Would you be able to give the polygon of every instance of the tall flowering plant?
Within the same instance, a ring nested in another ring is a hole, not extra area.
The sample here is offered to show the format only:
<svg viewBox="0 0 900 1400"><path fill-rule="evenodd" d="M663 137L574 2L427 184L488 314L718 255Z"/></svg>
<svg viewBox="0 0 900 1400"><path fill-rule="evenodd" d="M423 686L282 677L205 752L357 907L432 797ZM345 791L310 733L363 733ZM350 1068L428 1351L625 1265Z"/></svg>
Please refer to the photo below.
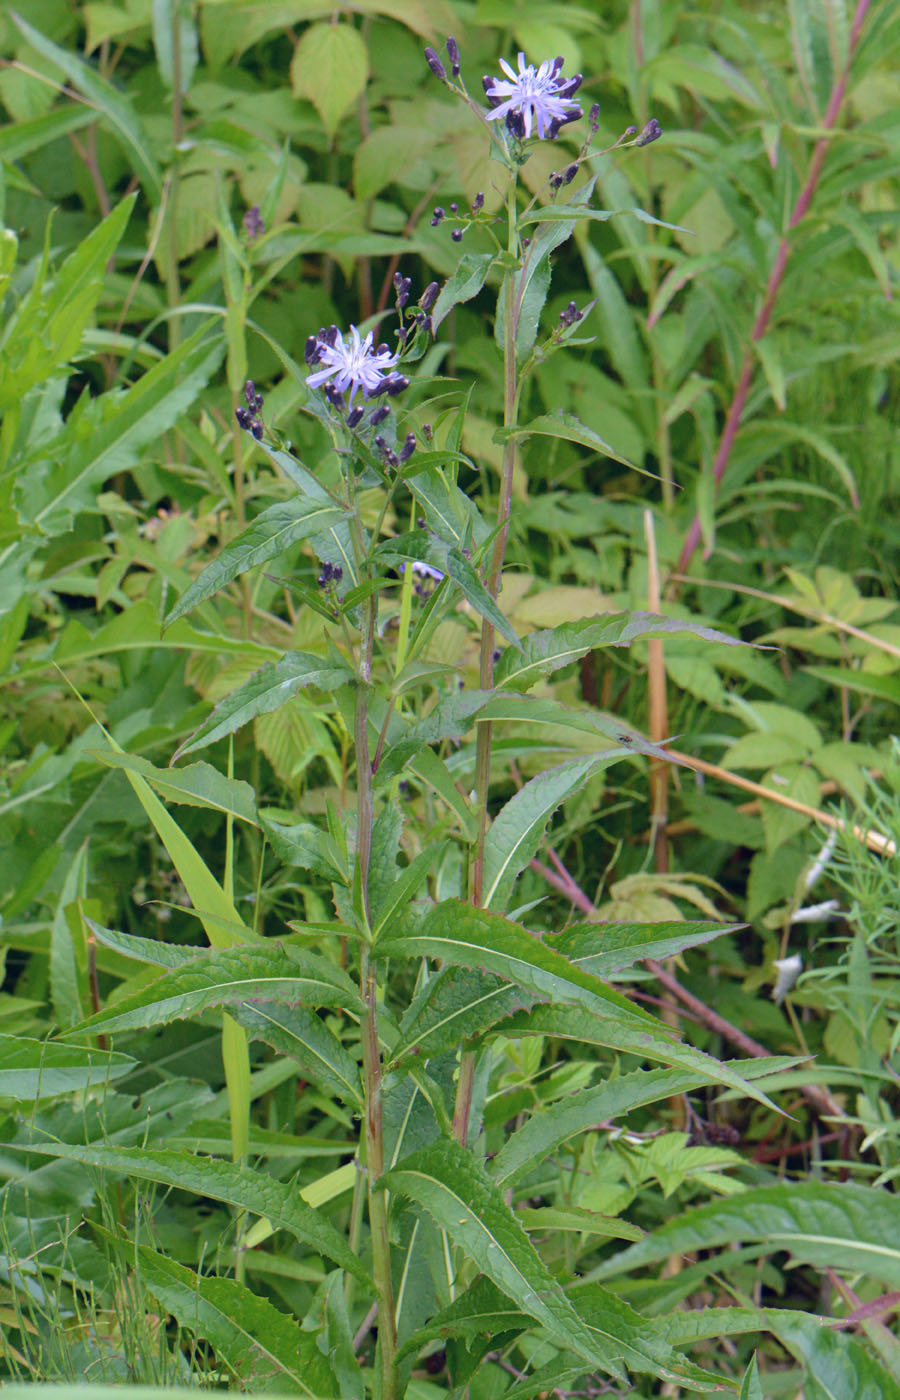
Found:
<svg viewBox="0 0 900 1400"><path fill-rule="evenodd" d="M589 309L572 300L553 326L541 325L554 256L579 221L611 218L593 204L599 106L583 111L581 76L565 77L561 58L500 63L501 76L485 77L476 97L463 78L459 45L424 51L433 74L478 122L505 172L504 207L499 217L477 195L467 213L437 206L431 222L450 223L452 243L482 231L486 251L463 253L456 273L415 290L412 276L397 272L393 312L376 324L309 328L304 371L305 408L331 436L331 474L301 462L267 425L264 397L250 380L236 409L238 425L266 453L293 489L288 499L261 512L192 583L170 614L170 623L249 570L302 543L318 559L316 588L296 582L294 591L325 620L327 653L287 652L223 699L179 752L193 753L309 687L331 696L354 740L354 790L346 810L330 809L321 824L300 817L292 823L261 818L275 855L333 889L334 922L294 925L286 943L254 942L228 900L208 915L222 936L208 956L192 959L191 1007L225 1006L231 1027L231 1091L241 1082L238 1035L256 1036L301 1061L305 1078L338 1098L360 1125L346 1235L290 1190L261 1196L243 1167L240 1201L263 1218L245 1243L260 1243L268 1227L281 1227L333 1265L297 1344L309 1393L399 1400L415 1367L461 1394L489 1357L515 1377L515 1397L624 1384L632 1372L696 1390L717 1386L717 1378L676 1353L661 1328L603 1289L590 1275L573 1291L572 1268L551 1242L554 1219L598 1237L590 1216L531 1218L517 1207L555 1191L547 1163L566 1143L611 1115L697 1084L724 1084L767 1101L733 1068L681 1043L668 1027L602 979L646 957L686 948L711 936L709 924L615 928L600 940L593 924L542 930L540 911L516 911L518 882L561 804L612 763L667 755L640 735L597 713L574 714L535 686L595 648L674 631L701 629L648 614L602 614L519 637L500 605L514 482L523 438L557 436L615 455L570 413L522 421L524 391L533 368L581 333ZM502 449L496 516L490 520L458 485L459 466L475 467L462 448L466 393L430 398L417 369L452 309L487 288L496 290L495 337L503 361ZM505 1134L486 1105L509 1046L551 1038L635 1056L654 1067L559 1099L538 1094ZM495 741L553 726L558 758L500 799ZM566 146L544 189L522 195L519 174L535 143L567 141L576 122L587 134L578 148ZM87 1024L186 1006L169 981L185 977L180 967ZM450 617L478 634L478 685L446 660L434 638ZM613 147L643 146L660 137L656 121L626 130ZM609 1241L584 1247L599 1269ZM129 940L97 929L128 952Z"/></svg>

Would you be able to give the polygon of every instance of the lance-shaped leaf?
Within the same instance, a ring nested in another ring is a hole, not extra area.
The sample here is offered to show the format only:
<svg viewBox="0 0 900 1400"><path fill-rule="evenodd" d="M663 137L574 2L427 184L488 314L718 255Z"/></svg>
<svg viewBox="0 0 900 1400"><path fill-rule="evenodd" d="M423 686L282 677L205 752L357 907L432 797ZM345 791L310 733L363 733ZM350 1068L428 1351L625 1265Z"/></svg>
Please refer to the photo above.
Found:
<svg viewBox="0 0 900 1400"><path fill-rule="evenodd" d="M629 755L629 749L619 747L602 754L569 760L532 778L504 805L491 824L484 843L483 900L485 908L501 911L505 908L517 876L536 853L549 819L566 798L583 787L590 777L620 757Z"/></svg>
<svg viewBox="0 0 900 1400"><path fill-rule="evenodd" d="M474 719L493 697L493 691L467 689L442 698L424 718L403 727L399 716L389 731L389 746L379 765L376 775L376 785L382 785L401 771L411 759L428 745L450 739L459 743L471 730Z"/></svg>
<svg viewBox="0 0 900 1400"><path fill-rule="evenodd" d="M633 1109L674 1095L688 1092L714 1080L701 1069L658 1068L649 1070L639 1070L613 1078L598 1086L585 1088L537 1110L521 1127L508 1137L491 1163L491 1173L497 1181L507 1187L520 1174L533 1168L535 1162L544 1160L565 1141L586 1131L598 1123L620 1117ZM726 1062L727 1069L748 1079L754 1079L796 1062L790 1059L765 1057L757 1061Z"/></svg>
<svg viewBox="0 0 900 1400"><path fill-rule="evenodd" d="M583 1004L605 1014L614 1015L635 1029L655 1030L659 1023L597 978L574 967L563 955L546 946L539 936L502 917L458 900L446 900L435 906L416 927L384 936L375 943L378 956L433 957L458 966L483 969L542 997Z"/></svg>
<svg viewBox="0 0 900 1400"><path fill-rule="evenodd" d="M547 436L572 442L584 446L601 455L612 459L642 474L650 476L656 475L646 471L619 453L597 433L571 412L560 410L554 413L541 415L530 422L515 428L499 428L494 435L496 441L503 442L510 438L524 439L534 435Z"/></svg>
<svg viewBox="0 0 900 1400"><path fill-rule="evenodd" d="M648 1338L647 1321L611 1297L608 1319L592 1318L590 1325L575 1309L534 1248L517 1217L481 1165L455 1141L444 1139L404 1159L382 1178L380 1184L395 1193L405 1195L424 1208L486 1277L525 1314L539 1322L561 1346L610 1374L621 1378L622 1366L674 1380L684 1378L687 1368L666 1344Z"/></svg>
<svg viewBox="0 0 900 1400"><path fill-rule="evenodd" d="M672 921L664 923L641 924L635 923L588 923L573 925L557 935L546 935L546 941L576 965L601 977L607 977L645 959L659 960L675 955L688 948L702 945L727 933L735 932L742 925L724 925L711 922Z"/></svg>
<svg viewBox="0 0 900 1400"><path fill-rule="evenodd" d="M64 73L69 80L89 101L95 112L105 118L128 152L135 172L141 180L149 197L158 200L162 191L162 178L141 123L128 98L98 73L95 67L85 62L74 53L56 44L13 12L12 19L33 48L56 69Z"/></svg>
<svg viewBox="0 0 900 1400"><path fill-rule="evenodd" d="M698 1073L710 1081L726 1085L772 1109L777 1108L764 1093L752 1085L744 1075L735 1071L728 1062L721 1062L685 1043L669 1038L668 1028L656 1020L649 1031L645 1026L635 1027L624 1017L605 1011L595 1012L581 1006L537 1005L529 1012L518 1013L494 1028L498 1034L514 1036L536 1034L599 1045Z"/></svg>
<svg viewBox="0 0 900 1400"><path fill-rule="evenodd" d="M427 1059L456 1048L465 1041L475 1039L496 1022L518 1010L530 1008L535 999L533 995L493 974L476 969L451 966L443 969L431 978L419 991L402 1019L399 1038L392 1048L390 1062L394 1066L410 1055L419 1055Z"/></svg>
<svg viewBox="0 0 900 1400"><path fill-rule="evenodd" d="M134 1068L135 1062L130 1056L96 1048L45 1042L22 1036L0 1034L0 1097L26 1101L66 1094L105 1084L119 1078Z"/></svg>
<svg viewBox="0 0 900 1400"><path fill-rule="evenodd" d="M327 660L309 653L289 651L277 662L268 663L255 672L245 684L222 699L203 723L177 750L175 758L196 750L234 732L257 716L277 710L302 688L313 686L329 692L354 679L354 674L347 665L334 658Z"/></svg>
<svg viewBox="0 0 900 1400"><path fill-rule="evenodd" d="M343 1234L323 1215L302 1199L295 1185L281 1181L248 1167L179 1150L117 1147L94 1143L85 1145L51 1142L27 1143L28 1152L56 1158L65 1158L134 1179L155 1182L228 1204L269 1221L273 1228L285 1230L303 1244L351 1272L363 1282L370 1282L367 1272L347 1243Z"/></svg>
<svg viewBox="0 0 900 1400"><path fill-rule="evenodd" d="M251 786L244 781L227 778L211 765L199 762L180 769L171 768L159 769L143 757L109 750L91 751L88 756L109 767L126 769L141 775L160 796L168 801L213 810L226 815L230 815L253 825L258 825L255 796Z"/></svg>
<svg viewBox="0 0 900 1400"><path fill-rule="evenodd" d="M620 757L626 753L639 754L672 762L678 761L662 747L654 744L634 729L610 716L594 711L576 710L548 697L538 697L502 692L492 699L478 714L478 721L509 722L556 730L561 738L573 731L604 739L625 747Z"/></svg>
<svg viewBox="0 0 900 1400"><path fill-rule="evenodd" d="M752 1189L731 1198L685 1212L593 1271L595 1279L610 1278L675 1254L735 1243L765 1242L771 1250L787 1250L797 1261L861 1274L900 1289L900 1197L854 1183L806 1182ZM727 1254L716 1263L727 1267Z"/></svg>
<svg viewBox="0 0 900 1400"><path fill-rule="evenodd" d="M230 582L254 567L264 563L301 541L347 518L346 513L331 502L324 503L302 498L277 503L261 512L244 531L228 544L189 587L165 620L167 626L213 595Z"/></svg>
<svg viewBox="0 0 900 1400"><path fill-rule="evenodd" d="M181 967L191 962L199 954L196 946L168 944L160 940L145 938L111 930L85 915L85 921L99 943L127 957L146 963L166 968Z"/></svg>
<svg viewBox="0 0 900 1400"><path fill-rule="evenodd" d="M520 651L506 650L495 667L495 685L506 690L525 691L538 681L585 655L591 650L606 646L626 646L637 640L689 633L709 641L739 645L736 639L705 625L645 612L622 612L597 615L532 633L522 641Z"/></svg>
<svg viewBox="0 0 900 1400"><path fill-rule="evenodd" d="M43 534L55 534L69 529L75 513L93 507L100 484L115 472L133 465L141 449L175 424L213 374L225 350L220 341L207 339L207 329L203 327L123 391L111 391L85 404L77 421L68 423L56 441L42 446L34 465L40 460L42 470L31 470L17 481L16 498L21 514Z"/></svg>
<svg viewBox="0 0 900 1400"><path fill-rule="evenodd" d="M515 647L520 645L518 637L468 560L459 549L426 530L417 530L384 542L375 549L375 556L379 561L393 567L408 566L408 561L420 561L428 564L439 571L457 585L472 607Z"/></svg>
<svg viewBox="0 0 900 1400"><path fill-rule="evenodd" d="M310 537L310 544L320 559L342 569L344 588L350 588L358 582L354 560L354 551L346 515L339 520ZM322 505L336 505L335 500L310 471L290 453L270 446L264 440L258 446L293 484L304 498Z"/></svg>
<svg viewBox="0 0 900 1400"><path fill-rule="evenodd" d="M643 209L636 207L622 210L606 210L591 208L580 210L577 217L595 222L606 222L611 218L626 214L633 216L643 223L683 233L690 233L691 230L660 220ZM571 220L571 205L547 205L535 209L519 218L519 225L523 226L536 223L557 222L567 222Z"/></svg>
<svg viewBox="0 0 900 1400"><path fill-rule="evenodd" d="M235 1280L200 1274L147 1247L128 1241L128 1261L139 1270L145 1287L187 1332L210 1343L219 1359L253 1391L299 1394L312 1398L334 1394L336 1385L325 1355L319 1349L315 1332L307 1332L273 1304Z"/></svg>
<svg viewBox="0 0 900 1400"><path fill-rule="evenodd" d="M279 860L288 867L308 870L344 884L349 883L349 876L346 866L346 858L329 832L308 822L301 822L290 825L263 816L262 826Z"/></svg>
<svg viewBox="0 0 900 1400"><path fill-rule="evenodd" d="M435 331L454 306L472 299L481 290L495 256L493 253L464 253L456 270L444 285L440 292L432 312L432 321Z"/></svg>
<svg viewBox="0 0 900 1400"><path fill-rule="evenodd" d="M349 978L323 958L306 951L259 943L236 948L201 950L189 963L169 971L146 987L87 1019L70 1033L99 1029L106 1031L145 1028L200 1014L209 1009L244 1002L265 1001L316 1006L336 1006L361 1012L363 1003Z"/></svg>
<svg viewBox="0 0 900 1400"><path fill-rule="evenodd" d="M362 1107L359 1066L337 1037L314 1011L302 1006L288 1007L271 1003L245 1002L231 1008L230 1013L252 1038L262 1040L281 1054L289 1056L301 1065L307 1077L346 1104Z"/></svg>

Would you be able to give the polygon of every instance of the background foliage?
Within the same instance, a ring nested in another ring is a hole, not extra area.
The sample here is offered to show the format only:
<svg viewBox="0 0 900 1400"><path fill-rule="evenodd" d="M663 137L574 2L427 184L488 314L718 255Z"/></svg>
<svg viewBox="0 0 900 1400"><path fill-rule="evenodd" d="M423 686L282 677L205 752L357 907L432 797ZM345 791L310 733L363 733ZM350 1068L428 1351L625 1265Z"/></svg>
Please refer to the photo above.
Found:
<svg viewBox="0 0 900 1400"><path fill-rule="evenodd" d="M106 3L35 0L0 14L3 332L0 341L0 831L2 1159L4 1375L10 1379L221 1385L356 1397L373 1345L366 1271L354 1282L357 1045L345 1011L293 1012L261 1029L247 1004L238 1019L252 1038L244 1129L232 1113L240 1059L211 997L193 1018L49 1041L99 1010L132 1007L184 948L229 945L241 922L301 962L319 924L350 916L334 893L348 865L339 811L352 784L352 721L339 699L312 551L299 530L284 553L162 628L199 570L265 510L293 499L282 458L239 431L232 413L249 375L264 392L267 432L332 481L329 438L304 405L303 345L318 326L362 322L391 305L397 267L421 289L490 249L482 228L455 244L431 209L500 204L499 175L471 118L430 76L421 49L456 33L473 92L500 56L561 54L601 105L598 149L656 115L666 136L645 150L593 159L598 205L646 210L676 230L626 216L583 223L555 259L544 321L549 328L573 298L584 308L583 338L540 363L528 386L527 418L569 411L589 430L578 442L536 432L523 443L501 604L520 637L601 613L648 609L710 625L753 646L725 646L686 633L591 650L539 684L539 695L672 745L693 762L667 771L641 756L574 784L514 892L532 927L558 935L573 919L668 924L699 918L731 930L708 942L676 934L595 968L713 1055L816 1057L767 1072L760 1085L787 1112L591 1039L550 1007L494 1036L477 1082L481 1152L531 1235L548 1281L581 1277L568 1293L589 1316L602 1280L622 1299L618 1333L653 1353L636 1393L670 1395L700 1373L665 1373L673 1346L745 1394L895 1394L897 1305L898 765L891 738L900 691L897 580L897 64L900 18L890 1L762 6L404 0L333 7L310 0L130 0ZM607 1386L487 1280L439 1291L440 1201L406 1219L408 1392L418 1400L467 1385L478 1400L551 1391L597 1395ZM501 460L502 368L492 334L489 287L452 310L418 368L436 415L466 399L458 484L491 518ZM404 837L383 829L384 848L442 901L462 892L452 814L425 787L393 778ZM289 701L217 736L209 711L285 650L320 660ZM494 809L580 741L578 731L519 724L502 743ZM477 687L479 647L464 607L434 632L428 657ZM431 1152L422 1096L387 1102L388 1137ZM452 1010L422 987L394 1055ZM800 953L807 969L784 1003L772 1000L773 961ZM548 143L522 169L533 192L566 157ZM450 1082L459 1035L435 1036L428 1068ZM320 955L337 987L354 947L350 934ZM441 748L452 775L471 774L473 743ZM151 939L135 972L134 949L96 927ZM389 639L399 604L388 590L378 620ZM409 412L421 435L426 390L414 385ZM467 1013L483 981L454 988Z"/></svg>

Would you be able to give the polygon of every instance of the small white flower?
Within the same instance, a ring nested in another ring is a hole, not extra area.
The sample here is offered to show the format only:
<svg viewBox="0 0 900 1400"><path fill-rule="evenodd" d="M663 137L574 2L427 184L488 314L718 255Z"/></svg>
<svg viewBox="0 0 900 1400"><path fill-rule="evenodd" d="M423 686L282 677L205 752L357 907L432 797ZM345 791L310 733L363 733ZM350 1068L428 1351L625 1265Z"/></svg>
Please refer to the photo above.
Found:
<svg viewBox="0 0 900 1400"><path fill-rule="evenodd" d="M523 139L529 139L536 124L539 139L555 138L560 126L582 115L581 107L571 99L580 84L580 77L560 80L562 60L545 60L538 69L525 62L525 54L521 51L518 55L518 73L504 60L500 59L500 65L508 79L485 80L484 91L489 100L499 103L487 115L488 120L515 118Z"/></svg>
<svg viewBox="0 0 900 1400"><path fill-rule="evenodd" d="M336 390L343 393L350 389L348 406L352 407L354 398L360 389L367 399L372 395L397 364L398 357L387 350L373 348L373 332L369 331L363 341L356 326L350 326L349 345L339 330L334 336L334 344L318 338L316 348L318 361L327 367L308 376L306 383L316 389L332 379Z"/></svg>

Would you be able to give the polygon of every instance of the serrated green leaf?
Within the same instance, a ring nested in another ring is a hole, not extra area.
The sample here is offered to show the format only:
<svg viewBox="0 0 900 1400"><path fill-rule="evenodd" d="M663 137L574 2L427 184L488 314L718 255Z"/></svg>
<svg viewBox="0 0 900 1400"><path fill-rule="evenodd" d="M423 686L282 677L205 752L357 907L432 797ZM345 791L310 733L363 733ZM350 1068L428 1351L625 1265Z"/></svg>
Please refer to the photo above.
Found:
<svg viewBox="0 0 900 1400"><path fill-rule="evenodd" d="M867 1350L860 1340L822 1325L818 1320L802 1314L788 1314L781 1309L769 1328L779 1340L806 1368L807 1372L804 1394L808 1400L844 1400L848 1396L858 1400L900 1400L900 1377L884 1368Z"/></svg>
<svg viewBox="0 0 900 1400"><path fill-rule="evenodd" d="M363 1102L360 1087L359 1066L322 1019L309 1009L301 1006L285 1007L273 1003L255 1002L233 1006L229 1013L252 1037L263 1041L282 1054L288 1055L302 1066L306 1076L330 1093L337 1095L340 1102L361 1107Z"/></svg>
<svg viewBox="0 0 900 1400"><path fill-rule="evenodd" d="M135 960L166 968L180 967L192 961L198 951L195 946L169 944L160 940L145 938L108 929L87 916L86 922L97 940L104 946Z"/></svg>
<svg viewBox="0 0 900 1400"><path fill-rule="evenodd" d="M143 757L107 750L92 752L88 755L106 766L125 769L140 774L161 797L173 802L207 809L230 815L253 825L258 825L255 795L249 784L239 780L227 778L207 763L199 762L180 768L159 769Z"/></svg>
<svg viewBox="0 0 900 1400"><path fill-rule="evenodd" d="M555 412L542 415L519 427L497 430L494 440L503 441L510 437L525 439L533 435L546 436L572 442L589 448L593 451L618 462L625 466L649 476L653 475L620 454L596 432L585 424L573 413L560 410Z"/></svg>
<svg viewBox="0 0 900 1400"><path fill-rule="evenodd" d="M601 977L606 977L647 958L660 960L740 929L743 925L723 925L710 922L673 921L669 923L597 923L572 925L559 935L545 935L545 941L562 953L574 964Z"/></svg>
<svg viewBox="0 0 900 1400"><path fill-rule="evenodd" d="M134 1059L126 1055L96 1048L45 1042L23 1036L0 1034L0 1097L22 1101L29 1101L76 1092L110 1083L131 1071L135 1065Z"/></svg>
<svg viewBox="0 0 900 1400"><path fill-rule="evenodd" d="M349 588L357 585L358 579L354 558L354 552L348 524L344 518L338 523L328 526L320 533L310 537L310 543L320 559L342 569L344 585ZM289 452L273 448L263 440L258 446L300 492L303 497L322 505L335 505L334 499L309 470ZM326 250L336 253L338 240L332 238Z"/></svg>
<svg viewBox="0 0 900 1400"><path fill-rule="evenodd" d="M699 1249L707 1250L734 1242L764 1241L771 1249L788 1251L797 1261L859 1273L900 1288L900 1199L888 1192L853 1183L830 1184L808 1181L781 1186L753 1188L736 1197L692 1209L657 1230L594 1271L594 1278L610 1278L677 1253ZM720 1267L727 1255L716 1261Z"/></svg>
<svg viewBox="0 0 900 1400"><path fill-rule="evenodd" d="M502 807L490 825L484 844L483 885L483 903L485 908L501 912L505 909L517 877L535 854L543 838L547 823L565 799L584 785L592 775L630 751L623 748L583 758L571 759L532 778Z"/></svg>
<svg viewBox="0 0 900 1400"><path fill-rule="evenodd" d="M646 612L624 612L598 615L532 633L523 640L519 652L504 651L495 669L495 685L501 689L525 691L538 680L581 658L591 650L607 646L626 646L639 639L682 634L698 636L706 640L738 645L738 640L708 626Z"/></svg>
<svg viewBox="0 0 900 1400"><path fill-rule="evenodd" d="M362 1010L362 1001L349 978L321 957L310 952L268 944L255 943L234 948L198 950L190 962L169 971L154 982L91 1017L67 1035L100 1028L107 1031L150 1027L199 1014L206 1010L242 1002L271 1001L319 1006L336 1006L355 1011Z"/></svg>
<svg viewBox="0 0 900 1400"><path fill-rule="evenodd" d="M533 1005L533 995L493 974L470 968L448 967L435 974L416 995L401 1022L399 1038L392 1048L389 1064L395 1065L411 1054L420 1054L425 1059L436 1056L480 1035L499 1020L515 1011Z"/></svg>
<svg viewBox="0 0 900 1400"><path fill-rule="evenodd" d="M309 822L301 822L291 825L277 822L264 816L262 826L278 858L288 867L309 870L346 885L349 881L349 874L336 843L329 833Z"/></svg>
<svg viewBox="0 0 900 1400"><path fill-rule="evenodd" d="M310 686L329 692L354 680L354 674L347 665L336 659L326 660L311 653L288 651L277 661L262 666L245 684L221 699L203 724L176 750L175 759L233 733L256 717L277 710L303 688Z"/></svg>
<svg viewBox="0 0 900 1400"><path fill-rule="evenodd" d="M266 562L296 544L346 519L346 513L331 503L326 504L302 498L277 503L262 511L244 531L226 545L214 561L206 567L167 616L166 622L168 626L250 569Z"/></svg>
<svg viewBox="0 0 900 1400"><path fill-rule="evenodd" d="M481 290L495 257L495 253L481 253L477 254L465 253L461 258L456 270L444 285L440 292L431 314L435 331L454 306L472 299Z"/></svg>
<svg viewBox="0 0 900 1400"><path fill-rule="evenodd" d="M658 1023L600 980L576 968L538 936L500 916L456 900L445 900L431 909L422 922L408 931L397 931L382 937L375 946L379 956L436 957L451 965L483 969L538 995L586 1005L623 1020L635 1029L654 1030Z"/></svg>
<svg viewBox="0 0 900 1400"><path fill-rule="evenodd" d="M253 1390L301 1394L311 1397L333 1394L336 1385L326 1359L318 1347L315 1333L302 1331L299 1325L269 1302L235 1280L200 1274L149 1248L129 1240L127 1250L147 1288L189 1333L208 1342L226 1365Z"/></svg>
<svg viewBox="0 0 900 1400"><path fill-rule="evenodd" d="M108 1146L98 1143L86 1145L54 1142L29 1142L28 1152L76 1161L134 1179L157 1182L242 1209L269 1221L273 1228L285 1230L300 1242L351 1272L364 1283L371 1283L369 1275L350 1248L341 1232L324 1216L302 1199L295 1186L245 1166L179 1150Z"/></svg>
<svg viewBox="0 0 900 1400"><path fill-rule="evenodd" d="M728 1062L721 1062L685 1043L668 1038L668 1028L656 1021L652 1027L635 1027L615 1012L594 1012L583 1006L538 1005L528 1012L518 1013L496 1027L497 1033L504 1035L544 1035L599 1045L700 1074L709 1080L735 1089L772 1109L776 1107L762 1091L757 1089ZM750 1067L756 1062L748 1061Z"/></svg>
<svg viewBox="0 0 900 1400"><path fill-rule="evenodd" d="M384 1187L416 1201L446 1230L468 1259L527 1315L540 1323L559 1344L615 1377L622 1376L622 1365L669 1379L684 1378L686 1370L696 1369L683 1365L665 1344L649 1339L645 1320L610 1295L606 1317L595 1299L590 1324L575 1309L534 1248L517 1217L479 1163L455 1141L443 1139L401 1161L380 1180Z"/></svg>

